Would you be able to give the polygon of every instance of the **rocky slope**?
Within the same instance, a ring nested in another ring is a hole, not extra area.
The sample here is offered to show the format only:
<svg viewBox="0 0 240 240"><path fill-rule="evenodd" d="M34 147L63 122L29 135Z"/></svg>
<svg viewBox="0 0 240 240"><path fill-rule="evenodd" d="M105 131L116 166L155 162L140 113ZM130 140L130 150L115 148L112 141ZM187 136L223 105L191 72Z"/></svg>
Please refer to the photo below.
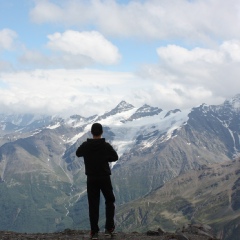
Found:
<svg viewBox="0 0 240 240"><path fill-rule="evenodd" d="M160 226L169 231L188 222L203 222L212 226L216 234L226 239L238 239L240 223L239 219L240 213L240 160L236 160L223 163L203 166L198 170L192 170L179 176L150 193L144 197L127 204L119 206L117 216L118 224L124 229L146 230L147 226L155 227ZM236 232L236 236L230 235L233 228Z"/></svg>

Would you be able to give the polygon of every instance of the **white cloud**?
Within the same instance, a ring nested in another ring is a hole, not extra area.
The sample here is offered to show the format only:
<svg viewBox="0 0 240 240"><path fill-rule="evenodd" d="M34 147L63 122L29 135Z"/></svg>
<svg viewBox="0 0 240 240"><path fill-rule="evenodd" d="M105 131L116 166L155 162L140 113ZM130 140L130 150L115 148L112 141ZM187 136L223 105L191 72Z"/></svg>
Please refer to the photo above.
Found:
<svg viewBox="0 0 240 240"><path fill-rule="evenodd" d="M68 24L69 25L77 23L79 25L84 24L90 21L94 18L94 15L92 15L93 9L91 5L91 1L74 0L64 1L58 1L58 5L48 0L39 0L35 2L36 6L31 10L30 15L29 13L31 19L35 22L41 24L46 22L59 23L64 23L64 25Z"/></svg>
<svg viewBox="0 0 240 240"><path fill-rule="evenodd" d="M44 56L41 52L28 50L26 49L23 55L19 57L19 61L23 64L29 64L29 63L33 65L42 66L46 67L50 65L51 64L50 57Z"/></svg>
<svg viewBox="0 0 240 240"><path fill-rule="evenodd" d="M12 49L14 45L14 41L17 37L17 36L16 32L10 29L2 29L4 30L0 30L0 51L1 49L6 50L10 50Z"/></svg>
<svg viewBox="0 0 240 240"><path fill-rule="evenodd" d="M227 41L222 44L221 47L221 51L223 51L225 53L226 57L229 56L229 60L235 61L239 62L240 60L240 41L238 40L230 40L232 41Z"/></svg>
<svg viewBox="0 0 240 240"><path fill-rule="evenodd" d="M178 46L174 45L169 45L166 47L161 47L157 49L157 52L161 60L168 62L171 64L185 64L193 62L202 61L208 63L219 63L223 62L223 53L211 49L195 48L193 50L189 50L183 47Z"/></svg>
<svg viewBox="0 0 240 240"><path fill-rule="evenodd" d="M185 0L181 1L177 0L165 0L131 1L127 4L121 4L113 0L104 0L78 1L74 0L64 1L60 1L56 4L49 0L37 1L35 5L30 14L33 21L40 23L48 22L78 26L83 26L89 24L93 26L105 34L128 37L130 36L137 37L159 39L166 39L179 38L189 41L195 40L199 41L209 41L217 37L223 39L240 37L239 26L240 28L240 2L237 0L213 0L207 1L197 0L193 1Z"/></svg>
<svg viewBox="0 0 240 240"><path fill-rule="evenodd" d="M47 0L39 0L41 1L36 1L36 7L30 12L30 16L35 22L40 23L47 21L53 22L57 21L56 22L64 16L63 11L60 7L53 3Z"/></svg>
<svg viewBox="0 0 240 240"><path fill-rule="evenodd" d="M48 36L49 40L48 47L55 50L75 56L79 55L84 57L89 58L95 62L103 64L112 64L116 63L120 59L120 55L116 46L103 37L103 35L98 32L94 31L86 32L80 32L69 30L63 33L56 33Z"/></svg>
<svg viewBox="0 0 240 240"><path fill-rule="evenodd" d="M4 71L8 70L12 70L12 66L9 62L3 61L0 60L0 72L2 70L6 70Z"/></svg>
<svg viewBox="0 0 240 240"><path fill-rule="evenodd" d="M110 65L118 63L121 58L118 48L105 38L99 32L93 31L78 32L78 31L69 30L62 33L57 32L48 36L49 41L45 44L51 52L48 54L41 52L38 50L33 50L25 49L21 56L18 59L23 66L26 65L37 68L64 68L68 69L77 68L82 68L94 65L95 64Z"/></svg>
<svg viewBox="0 0 240 240"><path fill-rule="evenodd" d="M19 57L19 61L23 66L25 65L30 66L36 68L42 68L46 69L57 68L66 68L64 69L81 68L86 67L94 64L95 62L90 58L86 56L80 55L74 55L66 53L62 53L56 54L52 53L48 55L38 51L28 50L27 50Z"/></svg>
<svg viewBox="0 0 240 240"><path fill-rule="evenodd" d="M191 50L174 45L169 45L165 47L161 47L156 49L160 59L159 65L147 65L139 74L146 79L154 80L156 85L155 89L159 92L163 99L170 105L174 102L180 106L193 106L204 102L210 104L218 104L220 99L228 98L238 93L240 88L240 80L239 82L240 70L239 66L240 60L240 41L233 40L231 41L227 41L215 49L195 48Z"/></svg>
<svg viewBox="0 0 240 240"><path fill-rule="evenodd" d="M122 73L93 70L66 70L61 69L57 70L44 70L22 71L11 73L1 73L0 78L3 82L5 87L0 87L0 104L2 111L5 109L21 112L33 112L55 114L80 114L84 116L88 116L92 114L101 113L115 106L128 95L129 91L136 86L136 81L133 75L129 73ZM126 88L127 83L129 88L127 90Z"/></svg>

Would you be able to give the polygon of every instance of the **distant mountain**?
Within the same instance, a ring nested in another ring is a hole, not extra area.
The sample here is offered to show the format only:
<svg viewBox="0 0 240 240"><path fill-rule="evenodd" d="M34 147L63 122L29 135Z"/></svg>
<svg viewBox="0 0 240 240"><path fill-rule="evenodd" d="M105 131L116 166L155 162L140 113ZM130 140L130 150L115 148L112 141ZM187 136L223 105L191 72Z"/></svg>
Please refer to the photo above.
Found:
<svg viewBox="0 0 240 240"><path fill-rule="evenodd" d="M238 171L239 166L234 160L238 158L240 150L240 108L240 95L237 95L218 106L209 106L205 104L187 110L165 110L145 104L138 108L124 101L120 102L115 108L101 115L95 115L88 118L77 114L64 118L53 116L15 116L0 115L0 191L1 211L3 216L0 220L0 229L27 232L49 232L62 230L66 228L83 229L89 228L86 192L86 177L84 173L83 159L75 157L75 152L80 143L90 137L90 126L96 121L102 123L104 128L104 137L114 146L120 157L116 164L112 165L112 176L116 199L118 228L124 230L142 230L159 225L166 228L176 227L187 221L196 222L200 221L210 223L218 232L222 227L225 235L227 226L240 217L238 207L238 182L236 178L230 177L229 185L220 184L219 178L209 175L208 181L210 185L218 184L218 193L223 202L228 200L228 206L232 211L225 211L225 217L217 213L220 209L217 201L211 201L211 207L216 210L216 214L203 214L204 209L198 211L200 204L204 204L211 196L210 192L201 195L201 199L195 196L199 190L204 191L204 181L197 181L198 185L190 183L208 168L213 172L217 165L221 174L222 166L229 165L229 176L235 176L231 169ZM153 195L160 190L164 200L168 198L167 191L176 193L166 206L168 210L164 211L158 203L163 204L160 195ZM189 183L181 187L184 195L180 194L177 188L176 182L189 177ZM147 203L148 196L154 196L155 204ZM234 229L227 235L234 237ZM227 197L235 200L230 203ZM229 190L230 186L236 190ZM235 218L232 217L233 210Z"/></svg>

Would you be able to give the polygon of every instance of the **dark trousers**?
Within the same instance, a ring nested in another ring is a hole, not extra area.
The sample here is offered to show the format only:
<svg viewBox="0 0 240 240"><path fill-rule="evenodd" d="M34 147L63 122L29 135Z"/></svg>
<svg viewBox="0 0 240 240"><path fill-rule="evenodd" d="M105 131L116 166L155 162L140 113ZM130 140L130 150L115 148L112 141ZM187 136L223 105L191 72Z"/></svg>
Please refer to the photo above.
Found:
<svg viewBox="0 0 240 240"><path fill-rule="evenodd" d="M115 201L115 197L113 193L113 189L110 176L88 176L87 179L87 192L88 196L89 212L91 231L96 232L100 231L99 230L98 222L99 218L99 213L100 195L100 191L101 191L105 199L105 208L106 206L105 212L106 216L105 229L110 229L114 228L114 224L115 204L114 206Z"/></svg>

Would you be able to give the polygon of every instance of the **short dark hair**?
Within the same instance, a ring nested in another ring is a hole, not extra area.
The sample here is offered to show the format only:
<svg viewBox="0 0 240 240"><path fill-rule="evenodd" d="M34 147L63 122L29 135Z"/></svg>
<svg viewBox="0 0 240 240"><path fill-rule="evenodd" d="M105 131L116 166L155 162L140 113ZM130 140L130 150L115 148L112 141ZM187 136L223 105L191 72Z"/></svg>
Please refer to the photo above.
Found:
<svg viewBox="0 0 240 240"><path fill-rule="evenodd" d="M99 123L94 123L91 128L91 132L93 136L98 136L102 135L103 131L102 125Z"/></svg>

